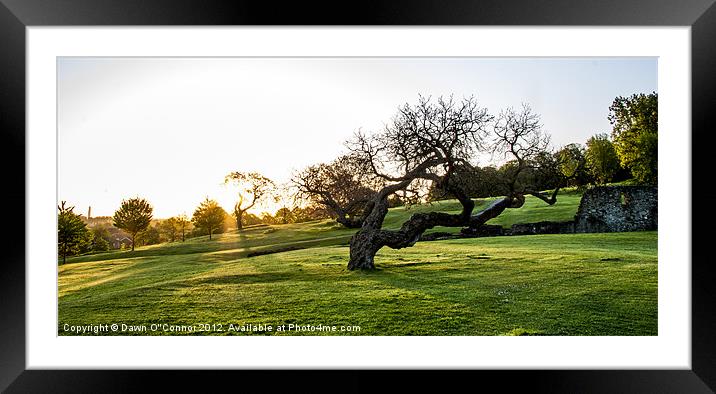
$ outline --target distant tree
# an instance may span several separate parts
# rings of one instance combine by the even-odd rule
[[[475,175],[468,189],[471,197],[476,198],[496,197],[504,195],[507,191],[504,187],[504,182],[497,167],[493,166],[486,166],[482,167],[477,167],[474,172]]]
[[[559,162],[553,153],[545,148],[545,150],[535,154],[533,158],[527,160],[528,163],[526,173],[530,176],[529,185],[525,188],[531,188],[537,191],[549,190],[564,186],[568,177],[565,177],[560,170]]]
[[[642,94],[635,94],[630,97],[616,97],[609,109],[610,111],[608,118],[613,127],[612,138],[616,153],[622,166],[629,169],[634,177],[642,183],[656,184],[658,177],[657,171],[658,167],[657,159],[658,153],[658,94],[654,92],[648,95]]]
[[[157,244],[161,242],[161,235],[160,231],[157,226],[151,226],[137,234],[137,243],[142,246],[151,245]]]
[[[190,222],[185,214],[181,214],[175,218],[176,222],[176,226],[181,235],[182,242],[184,242],[186,238],[186,234],[189,229],[191,222]]]
[[[298,191],[297,195],[302,198],[310,204],[324,207],[340,223],[349,228],[359,228],[363,222],[366,205],[381,183],[380,179],[374,176],[366,160],[354,154],[341,156],[330,163],[322,163],[308,167],[292,176],[292,183]]]
[[[107,230],[103,228],[99,228],[97,229],[92,229],[92,251],[96,252],[100,252],[107,251],[111,248],[108,240],[109,234]]]
[[[504,168],[500,169],[493,166],[477,167],[456,167],[452,176],[455,183],[462,185],[465,194],[471,198],[483,198],[500,196],[504,195],[508,192],[503,173],[507,167],[515,163],[508,162]],[[435,201],[455,198],[455,196],[443,188],[438,187],[438,183],[433,183],[428,194],[428,201]]]
[[[211,200],[207,197],[195,210],[192,218],[192,222],[195,227],[201,231],[208,233],[210,239],[212,239],[212,235],[215,231],[220,230],[224,227],[227,214],[225,210],[221,207],[218,204],[215,200]]]
[[[275,184],[271,180],[256,172],[248,173],[232,172],[225,176],[225,184],[234,184],[238,189],[238,200],[234,206],[233,214],[236,220],[236,224],[237,230],[242,230],[243,226],[242,217],[244,213],[266,198],[270,197],[275,188]]]
[[[261,218],[256,215],[246,212],[248,213],[244,213],[242,220],[242,224],[243,226],[247,226],[254,225],[262,223]]]
[[[388,206],[389,208],[393,208],[402,206],[406,206],[407,209],[407,205],[405,202],[401,197],[396,194],[392,194],[394,195],[389,196],[387,200]]]
[[[129,234],[132,241],[132,251],[134,251],[136,234],[148,228],[151,222],[153,209],[149,203],[144,199],[137,197],[127,200],[123,200],[121,206],[114,214],[113,219],[115,227],[125,230]]]
[[[596,183],[603,184],[611,182],[620,169],[620,163],[613,145],[609,139],[607,134],[596,134],[587,141],[587,149],[585,154],[587,167],[590,173],[593,177]]]
[[[265,224],[278,224],[274,216],[267,212],[263,212],[261,218],[261,222]]]
[[[130,238],[128,234],[123,230],[110,225],[101,229],[107,231],[105,239],[109,242],[112,249],[119,248],[123,248],[123,244],[121,240]],[[129,243],[125,246],[129,247]]]
[[[274,215],[275,220],[279,223],[282,224],[287,224],[295,222],[295,218],[292,210],[286,207],[281,207],[283,208],[278,209]]]
[[[295,223],[299,223],[308,221],[312,220],[309,215],[308,213],[309,213],[306,209],[298,206],[296,206],[292,209],[291,214]]]
[[[172,217],[163,221],[159,224],[159,231],[165,238],[169,242],[174,242],[178,236],[179,230],[179,226],[177,218]]]
[[[330,216],[326,210],[320,207],[310,206],[305,207],[295,206],[291,211],[291,216],[294,223],[300,223],[319,219],[323,219],[330,218]]]
[[[559,171],[565,180],[566,185],[571,186],[583,186],[591,181],[586,165],[585,150],[581,144],[573,143],[566,145],[556,152],[555,156],[558,164]]]
[[[274,202],[281,206],[275,213],[274,217],[278,224],[287,224],[296,222],[296,218],[294,214],[294,209],[300,198],[296,198],[297,189],[292,184],[287,184],[276,188],[276,192],[274,196]]]
[[[62,259],[63,265],[66,261],[66,256],[76,254],[86,246],[91,241],[91,235],[84,222],[79,215],[73,212],[74,207],[67,207],[64,200],[58,207],[58,252]]]

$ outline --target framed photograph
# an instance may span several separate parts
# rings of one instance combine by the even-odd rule
[[[494,5],[464,1],[439,9],[430,3],[378,4],[369,12],[319,14],[294,5],[269,13],[265,6],[243,3],[201,8],[188,3],[3,2],[0,20],[4,41],[1,82],[6,169],[25,162],[25,172],[11,170],[10,203],[26,210],[10,209],[9,223],[24,223],[24,244],[10,242],[10,257],[3,271],[2,386],[9,392],[41,392],[61,386],[73,391],[142,391],[135,377],[156,375],[176,387],[207,387],[196,382],[241,376],[281,385],[278,373],[290,374],[291,388],[315,384],[317,370],[333,370],[333,378],[364,388],[370,385],[355,374],[394,374],[427,388],[428,370],[462,370],[455,378],[478,379],[540,391],[588,392],[637,391],[711,392],[715,386],[711,269],[703,249],[711,210],[692,212],[702,206],[699,180],[706,179],[709,108],[714,101],[716,9],[706,1],[677,6],[627,1],[617,9],[589,4],[554,4],[539,9],[519,1]]]

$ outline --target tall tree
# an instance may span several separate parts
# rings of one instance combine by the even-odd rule
[[[634,177],[640,182],[652,184],[656,184],[658,177],[658,94],[654,92],[648,95],[642,94],[635,94],[627,98],[623,97],[616,97],[609,109],[610,111],[608,118],[613,127],[612,138],[616,152],[622,166],[629,169]]]
[[[58,208],[58,252],[62,259],[63,265],[66,261],[66,256],[78,253],[85,245],[91,241],[91,235],[84,222],[79,215],[73,212],[74,207],[70,207],[66,206],[66,202],[62,201]]]
[[[604,184],[612,181],[614,177],[620,169],[620,164],[614,146],[605,133],[597,134],[589,138],[587,142],[587,149],[585,155],[587,167],[590,173],[598,184]]]
[[[581,144],[574,143],[568,144],[561,148],[555,155],[558,163],[558,167],[561,174],[566,180],[567,186],[581,186],[590,182],[590,179],[586,164],[585,151],[584,147]]]
[[[143,246],[157,244],[161,242],[161,234],[159,229],[155,226],[149,226],[144,230],[138,233],[136,239],[138,244]]]
[[[234,206],[233,213],[236,221],[237,230],[242,230],[243,226],[242,220],[243,214],[264,199],[271,196],[275,188],[275,184],[268,178],[256,172],[249,173],[231,172],[225,178],[225,184],[234,184],[238,189],[238,199]]]
[[[152,220],[153,208],[144,198],[135,197],[128,200],[123,200],[119,209],[113,214],[113,223],[115,227],[125,230],[129,234],[132,241],[132,252],[135,248],[135,239],[138,233],[148,228]]]
[[[189,230],[190,222],[185,214],[181,214],[175,218],[178,231],[181,233],[181,238],[183,243],[185,241],[186,233]]]
[[[214,200],[211,200],[207,197],[196,209],[193,214],[192,222],[195,227],[208,233],[210,241],[212,237],[213,232],[221,228],[224,226],[224,222],[227,215],[226,211]]]
[[[162,221],[159,226],[159,230],[161,234],[165,237],[168,242],[173,242],[176,240],[179,229],[178,227],[179,225],[177,218],[173,217]]]

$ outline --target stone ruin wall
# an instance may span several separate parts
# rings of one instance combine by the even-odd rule
[[[583,195],[575,218],[574,231],[578,233],[637,231],[646,230],[657,230],[658,198],[657,188],[648,186],[606,186],[587,189]]]
[[[504,229],[498,225],[483,225],[477,229],[463,228],[460,234],[453,234],[441,232],[421,235],[421,240],[431,240],[470,237],[484,237],[508,235],[556,234],[579,233],[616,232],[651,230],[657,230],[657,222],[658,194],[656,187],[644,186],[599,186],[587,189],[583,194],[575,219],[571,221],[559,222],[544,222],[515,224],[509,229]]]

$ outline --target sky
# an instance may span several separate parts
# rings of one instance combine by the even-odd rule
[[[83,215],[91,205],[93,216],[111,216],[125,198],[144,197],[154,206],[154,218],[166,218],[184,213],[190,217],[197,205],[207,197],[215,199],[230,213],[237,193],[223,182],[227,173],[257,171],[278,183],[289,181],[292,173],[308,165],[330,161],[346,151],[343,144],[356,130],[379,131],[401,104],[416,102],[419,94],[426,96],[476,97],[479,104],[496,116],[501,109],[529,104],[541,118],[544,131],[551,135],[553,149],[571,143],[583,143],[595,133],[609,133],[608,108],[615,97],[657,91],[657,58],[119,58],[62,57],[58,61],[58,201],[65,201]],[[257,207],[253,213],[279,208],[272,203]]]

